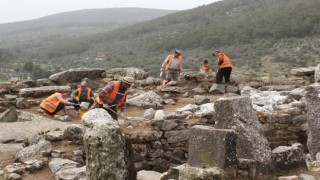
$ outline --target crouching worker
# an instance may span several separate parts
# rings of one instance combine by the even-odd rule
[[[204,75],[205,77],[206,78],[212,70],[210,69],[212,69],[210,65],[208,64],[208,60],[204,60],[203,63],[200,68],[200,73]]]
[[[40,107],[44,110],[46,114],[53,115],[54,115],[61,110],[63,110],[65,115],[67,115],[66,110],[66,106],[75,106],[75,103],[71,102],[69,102],[66,100],[69,96],[69,94],[70,90],[63,90],[63,91],[55,93],[45,99],[41,102]]]
[[[94,95],[92,91],[88,86],[86,82],[81,82],[80,87],[71,94],[72,102],[76,104],[75,106],[74,106],[77,111],[81,108],[80,107],[81,102],[85,102],[89,103],[89,105],[87,109],[89,109],[92,105],[94,101]]]
[[[121,111],[120,116],[124,117],[123,116],[124,109],[126,108],[126,103],[127,91],[134,82],[134,79],[131,77],[124,77],[122,80],[118,81],[110,81],[104,88],[99,91],[99,95],[96,99],[97,105],[98,103],[99,108],[103,108],[108,111],[108,112],[112,117],[113,119],[118,120],[118,109],[119,107]]]

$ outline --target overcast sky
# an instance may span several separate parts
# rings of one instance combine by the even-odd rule
[[[191,9],[205,4],[209,4],[218,1],[216,0],[0,0],[0,23],[14,22],[19,21],[34,19],[62,12],[66,12],[70,11],[86,9],[106,8],[123,7],[133,7],[152,8],[157,9],[178,10]]]

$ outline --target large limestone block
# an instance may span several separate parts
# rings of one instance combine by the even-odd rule
[[[298,68],[292,69],[291,68],[290,73],[297,76],[309,76],[314,75],[315,69],[315,67],[308,67],[304,68]]]
[[[212,127],[200,125],[195,125],[197,126],[192,127],[190,133],[188,161],[189,165],[197,167],[218,167],[225,170],[229,168],[235,169],[237,163],[236,152],[236,135],[234,130],[216,129]]]
[[[118,123],[108,116],[106,116],[96,119],[90,119],[94,122],[91,127],[86,130],[84,137],[84,143],[86,155],[86,175],[87,179],[93,180],[110,179],[117,179],[121,180],[130,179],[135,179],[136,175],[133,164],[132,159],[132,148],[128,140],[123,133],[121,133]],[[90,111],[85,114],[88,116],[95,111]]]
[[[236,145],[237,145],[237,154],[238,158],[255,159],[258,163],[258,167],[260,167],[260,170],[267,170],[271,163],[271,151],[268,142],[266,138],[263,134],[263,129],[254,110],[253,111],[252,102],[249,97],[224,97],[215,101],[214,105],[215,111],[214,119],[215,123],[215,127],[221,129],[231,129],[236,131],[238,137]]]
[[[68,83],[77,82],[78,82],[85,78],[92,78],[90,79],[100,78],[102,73],[106,70],[99,68],[78,68],[76,69],[71,69],[61,72],[54,74],[49,77],[49,80],[53,82],[58,85],[64,85]]]
[[[43,87],[28,88],[20,89],[19,92],[19,96],[22,97],[41,97],[50,95],[56,92],[58,92],[64,90],[70,90],[70,87],[68,86],[41,86]]]
[[[307,116],[309,129],[308,130],[308,137],[307,144],[309,152],[311,156],[311,159],[314,160],[316,159],[316,155],[320,150],[320,112],[320,97],[319,95],[320,91],[320,87],[319,85],[316,85],[312,86],[308,86],[306,89],[307,92],[305,96],[306,102]]]
[[[315,82],[320,82],[320,65],[319,63],[315,69],[314,74],[314,76]]]
[[[222,84],[216,84],[214,83],[211,87],[209,91],[211,94],[224,94],[226,91],[226,86]]]

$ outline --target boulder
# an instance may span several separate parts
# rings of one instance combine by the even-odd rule
[[[37,86],[52,86],[55,84],[53,83],[47,78],[43,78],[41,79],[37,79],[37,83],[36,81]]]
[[[132,160],[132,148],[127,138],[120,130],[118,123],[111,118],[105,116],[103,117],[99,117],[96,119],[91,119],[93,122],[91,127],[87,129],[83,138],[86,155],[86,178],[89,179],[136,179],[136,174]],[[90,114],[87,116],[94,117],[89,115],[94,113],[94,111],[90,111],[85,114]]]
[[[41,138],[38,142],[20,150],[15,156],[15,161],[24,162],[31,159],[34,159],[42,154],[39,153],[43,150],[52,148],[51,147],[51,143],[43,138]]]
[[[194,167],[187,164],[182,165],[171,168],[168,172],[163,173],[160,180],[172,180],[170,179],[179,180],[195,180],[199,179],[204,180],[227,179],[225,172],[221,169],[217,167],[207,167],[209,168]]]
[[[71,124],[73,125],[69,125],[64,131],[64,135],[65,139],[72,141],[78,141],[82,142],[83,141],[83,137],[86,130],[86,129],[83,125],[75,124]]]
[[[153,91],[148,91],[150,92],[144,93],[142,94],[132,98],[130,98],[127,100],[127,104],[130,105],[135,106],[142,107],[148,103],[157,104],[157,103],[162,104],[163,101],[161,97]]]
[[[316,155],[320,150],[320,112],[320,99],[319,95],[320,87],[319,85],[311,85],[313,86],[308,86],[306,89],[307,92],[305,97],[306,101],[306,109],[308,109],[307,113],[308,119],[307,117],[309,127],[308,132],[308,138],[307,143],[308,149],[311,157],[311,161],[316,159]]]
[[[150,120],[154,118],[156,111],[152,108],[145,110],[144,115],[143,117],[148,120]]]
[[[84,165],[84,167],[79,167],[79,164],[76,162],[66,159],[56,158],[54,158],[50,161],[49,166],[49,167],[52,173],[54,174],[56,180],[57,179],[78,179],[85,178],[86,173],[86,169]]]
[[[7,110],[4,112],[0,114],[0,122],[16,122],[18,118],[16,108],[13,106],[11,107]]]
[[[213,115],[215,111],[214,110],[214,103],[205,103],[207,104],[203,104],[199,106],[201,108],[195,112],[194,115],[194,116],[199,117],[208,117]]]
[[[71,69],[61,72],[54,74],[49,77],[49,80],[53,82],[58,85],[64,85],[68,83],[78,82],[82,80],[84,78],[90,78],[92,79],[101,77],[101,74],[106,70],[99,68],[78,68],[76,69]]]
[[[154,118],[152,119],[156,120],[160,120],[164,119],[165,115],[164,111],[162,110],[157,110],[155,113]]]
[[[276,169],[277,169],[278,172],[282,171],[283,172],[288,172],[291,170],[293,170],[299,168],[307,168],[306,161],[305,163],[305,158],[302,145],[298,143],[297,143],[290,146],[280,146],[272,150],[272,159]]]
[[[122,76],[128,76],[132,77],[136,80],[140,80],[145,79],[148,77],[148,73],[141,69],[133,67],[128,67],[130,68],[116,68],[107,70],[108,75],[109,74],[114,74],[112,75],[116,74]]]
[[[209,91],[209,93],[214,94],[224,94],[226,91],[226,86],[222,84],[216,84],[214,83],[211,87]]]
[[[16,107],[20,109],[25,109],[29,108],[29,104],[27,99],[23,97],[20,97],[16,99]]]
[[[19,82],[15,85],[14,84],[11,88],[11,91],[17,92],[21,90],[19,89],[27,88],[36,87],[36,82],[35,82],[32,80],[26,80]]]
[[[68,86],[45,86],[41,87],[29,88],[20,89],[19,92],[19,96],[22,97],[32,97],[36,98],[39,97],[48,96],[56,92],[58,92],[64,90],[68,90],[72,89]]]
[[[262,91],[251,88],[246,86],[241,91],[241,95],[244,96],[244,95],[249,96],[252,101],[253,105],[254,105],[253,108],[258,111],[274,111],[277,105],[282,104],[288,99],[288,96],[282,96],[279,92],[275,91]]]
[[[195,95],[194,98],[194,103],[197,105],[205,104],[206,103],[210,103],[210,99],[209,98],[205,96]]]

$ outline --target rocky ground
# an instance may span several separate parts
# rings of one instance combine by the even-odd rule
[[[79,114],[72,108],[67,111],[70,116],[70,121],[60,121],[55,118],[38,112],[39,103],[44,97],[28,98],[37,103],[26,109],[18,109],[18,121],[9,123],[0,123],[0,179],[5,179],[4,172],[6,167],[13,164],[17,158],[16,153],[24,147],[28,147],[34,141],[35,135],[44,135],[50,132],[59,132],[63,131],[73,124],[77,124],[82,125],[83,123]],[[152,90],[162,98],[169,101],[164,103],[162,109],[166,115],[174,112],[179,108],[195,103],[194,95],[201,95],[207,97],[211,103],[221,97],[227,97],[236,95],[231,93],[222,94],[218,93],[208,93],[209,90],[213,83],[214,78],[198,81],[197,77],[187,77],[186,81],[181,82],[172,86],[168,86],[168,89],[164,90],[160,88],[159,83],[142,84],[147,82],[137,82],[130,94],[134,94],[138,91],[148,91]],[[51,140],[51,153],[48,157],[44,155],[47,152],[41,152],[43,157],[44,164],[48,164],[50,158],[56,157],[60,157],[73,160],[82,165],[86,164],[83,158],[83,147],[75,140],[56,140]],[[135,106],[128,106],[125,112],[126,120],[120,117],[119,123],[122,130],[127,133],[140,132],[152,127],[145,121],[141,121],[135,120],[144,117],[146,108]],[[22,173],[22,179],[44,179],[53,180],[54,176],[49,167],[46,165],[35,171],[29,171],[26,173]],[[277,173],[276,176],[287,175],[309,174],[319,179],[319,174],[309,171],[305,168],[300,168],[284,173]],[[281,79],[277,81],[273,81],[274,85],[294,85],[303,86],[307,82],[301,79],[289,81]],[[272,85],[272,82],[265,80],[259,81],[251,81],[246,83],[252,87],[262,87],[268,85]],[[93,80],[97,86],[95,92],[105,84],[106,78],[97,78]],[[185,122],[191,124],[198,124],[204,119],[200,117],[190,117]],[[236,79],[234,85],[242,84],[246,80]],[[159,177],[159,173],[152,177]],[[169,99],[173,100],[173,104]],[[74,83],[73,87],[77,85]]]

